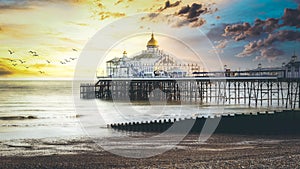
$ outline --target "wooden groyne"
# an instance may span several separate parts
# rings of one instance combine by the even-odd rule
[[[201,117],[178,119],[165,119],[149,121],[139,122],[133,122],[121,123],[109,124],[108,127],[118,130],[130,131],[147,132],[162,132],[168,130],[172,125],[176,123],[176,125],[194,124],[190,131],[192,133],[200,133],[206,121],[212,119],[220,118],[218,125],[214,133],[239,134],[300,134],[300,112],[296,111],[284,111],[280,112],[275,112],[271,113],[267,112],[254,114],[241,114],[223,115],[220,117]],[[176,133],[181,131],[170,131]]]

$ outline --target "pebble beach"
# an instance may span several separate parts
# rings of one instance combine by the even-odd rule
[[[1,142],[0,168],[6,169],[19,168],[229,168],[300,168],[300,136],[256,136],[234,135],[225,135],[217,134],[212,136],[205,142],[198,142],[198,135],[190,134],[183,141],[171,150],[159,155],[148,158],[128,158],[119,156],[106,151],[102,149],[91,140],[86,139],[62,140],[27,140],[27,144],[5,144],[5,142]],[[15,153],[20,152],[16,154],[9,153],[10,151]]]

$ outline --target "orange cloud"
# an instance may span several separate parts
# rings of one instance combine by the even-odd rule
[[[0,26],[0,32],[3,32],[0,35],[0,37],[7,36],[17,38],[25,38],[30,36],[31,35],[27,32],[22,31],[27,28],[28,28],[27,25],[23,24],[3,24],[1,25]]]
[[[14,73],[12,71],[8,70],[6,66],[0,63],[0,76],[4,76],[11,75]]]
[[[104,20],[111,17],[115,18],[124,17],[125,15],[125,13],[115,12],[109,12],[105,11],[107,12],[99,12],[98,15],[100,16],[100,20]]]

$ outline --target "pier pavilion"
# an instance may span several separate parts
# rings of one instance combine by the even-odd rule
[[[191,76],[194,71],[200,71],[200,65],[193,63],[181,63],[173,57],[168,54],[166,54],[163,50],[159,49],[159,44],[155,37],[153,33],[152,33],[151,37],[146,46],[146,50],[142,50],[138,55],[131,57],[130,58],[125,50],[122,57],[116,57],[106,62],[106,72],[109,77],[116,77],[120,78],[129,77],[127,78],[134,77],[169,77],[167,76],[174,77],[180,77]]]

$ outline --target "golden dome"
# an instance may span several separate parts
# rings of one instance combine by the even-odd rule
[[[147,46],[148,47],[158,47],[158,43],[156,39],[155,41],[154,35],[152,32],[151,39],[148,41]]]

